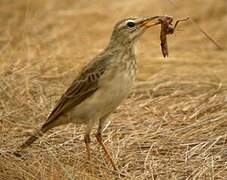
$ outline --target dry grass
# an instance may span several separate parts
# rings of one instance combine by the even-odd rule
[[[207,0],[205,4],[200,1],[175,1],[175,8],[167,1],[124,0],[111,2],[105,1],[76,1],[71,0],[59,1],[16,1],[2,0],[0,7],[0,64],[0,136],[0,179],[116,179],[120,178],[135,179],[227,179],[227,171],[227,72],[226,51],[217,51],[213,45],[199,32],[195,25],[189,22],[181,26],[182,31],[169,39],[170,57],[164,63],[160,50],[158,36],[158,28],[146,33],[139,46],[138,62],[139,70],[137,86],[130,96],[110,117],[112,123],[105,132],[105,142],[109,147],[112,155],[120,170],[127,177],[123,177],[112,171],[111,166],[107,164],[100,148],[92,137],[92,159],[90,163],[86,159],[85,147],[83,141],[83,127],[78,127],[71,125],[59,127],[48,133],[25,152],[24,160],[5,152],[14,150],[16,146],[24,141],[35,129],[41,125],[59,97],[74,78],[79,68],[102,49],[108,41],[112,27],[117,20],[131,15],[136,16],[166,14],[177,16],[187,16],[192,14],[195,20],[219,43],[226,48],[227,36],[225,29],[227,25],[226,1]]]

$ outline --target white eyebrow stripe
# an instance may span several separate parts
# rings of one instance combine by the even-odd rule
[[[133,20],[130,19],[126,21],[126,23],[130,22],[137,23]]]

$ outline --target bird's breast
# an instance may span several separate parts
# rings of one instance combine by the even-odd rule
[[[116,100],[125,98],[130,92],[133,86],[135,78],[135,74],[134,70],[129,68],[126,70],[124,70],[120,68],[116,69],[113,69],[106,73],[100,83],[100,88],[102,88],[105,93],[103,94],[106,94],[110,96],[113,96]]]
[[[118,107],[123,100],[129,95],[133,86],[135,78],[135,74],[133,72],[126,70],[114,69],[110,69],[112,70],[107,71],[103,78],[100,82],[100,88],[97,97],[103,106],[101,107],[104,111],[105,112],[111,112]]]
[[[85,121],[84,122],[90,119],[99,119],[110,113],[116,109],[121,103],[129,94],[130,93],[134,83],[135,77],[135,73],[133,69],[133,71],[128,69],[123,69],[119,66],[113,66],[108,68],[105,72],[100,78],[97,91],[83,102],[79,105],[77,107],[74,112],[75,118],[85,119]]]

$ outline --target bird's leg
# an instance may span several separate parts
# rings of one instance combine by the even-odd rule
[[[109,153],[107,148],[104,144],[102,138],[102,130],[103,129],[99,128],[96,135],[96,138],[98,142],[101,146],[103,148],[104,152],[108,159],[111,163],[111,164],[115,171],[116,170],[117,170],[116,166],[112,158]]]
[[[91,141],[90,136],[87,132],[84,137],[85,144],[86,146],[87,155],[89,162],[91,158],[90,147],[90,143]]]
[[[85,131],[84,141],[85,141],[86,148],[88,160],[90,161],[91,157],[90,144],[91,141],[90,136],[91,131],[93,126],[95,122],[96,121],[92,120],[94,121],[90,120],[87,125]]]

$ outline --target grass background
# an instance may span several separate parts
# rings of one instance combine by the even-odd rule
[[[227,85],[227,30],[227,0],[186,1],[174,0],[133,0],[110,1],[100,0],[47,0],[31,1],[1,0],[0,5],[0,151],[0,179],[116,179],[227,179],[227,173]],[[58,99],[77,74],[78,70],[105,47],[108,42],[113,26],[118,20],[131,16],[152,16],[165,14],[171,15],[177,18],[189,16],[225,49],[220,51],[200,32],[197,25],[189,21],[180,25],[176,33],[168,38],[170,57],[164,60],[160,51],[159,32],[160,27],[155,27],[147,31],[138,44],[138,68],[137,85],[130,96],[110,117],[112,123],[104,133],[104,139],[119,169],[127,177],[122,177],[112,170],[111,166],[107,163],[100,148],[92,136],[92,162],[87,162],[83,136],[84,128],[73,125],[62,126],[52,130],[26,150],[26,155],[24,159],[17,158],[6,152],[13,150],[20,144],[36,129],[43,123]]]

